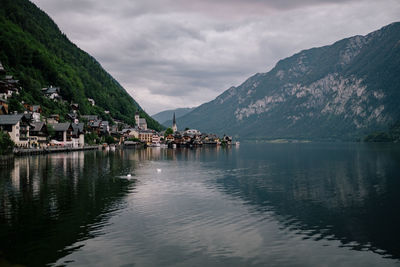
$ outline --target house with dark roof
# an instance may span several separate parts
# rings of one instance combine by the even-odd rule
[[[91,122],[99,120],[98,116],[96,115],[83,115],[80,117],[88,121],[89,122]]]
[[[43,88],[42,91],[48,98],[53,100],[56,101],[60,99],[62,99],[60,95],[60,88],[58,87],[53,87],[51,86],[47,88]]]
[[[23,114],[13,114],[11,115],[0,115],[0,130],[7,132],[11,138],[17,146],[29,146],[29,127],[30,129],[29,119]]]
[[[31,146],[43,148],[43,147],[47,147],[48,139],[48,132],[47,125],[43,122],[33,122],[32,124],[31,122],[30,137],[30,142]]]
[[[24,104],[25,109],[31,114],[32,114],[32,120],[36,122],[40,122],[40,118],[42,111],[41,107],[40,105],[36,105]]]
[[[79,122],[78,115],[77,113],[69,113],[65,116],[73,123],[77,123]]]
[[[84,145],[84,134],[85,132],[84,127],[84,123],[72,123],[71,125],[73,129],[72,135],[72,139],[74,143],[74,147],[76,146],[83,147]]]
[[[27,111],[31,112],[42,113],[42,110],[40,105],[34,105],[26,104],[26,103],[23,105]]]
[[[103,135],[108,135],[110,131],[109,124],[109,122],[107,121],[101,121],[100,126],[100,133]]]
[[[13,76],[7,75],[2,79],[0,81],[0,98],[4,99],[8,99],[10,97],[14,94],[19,94],[19,81],[14,79],[13,80]]]
[[[72,112],[76,113],[77,110],[78,112],[79,108],[79,104],[75,103],[71,103],[70,106],[70,107],[72,111]]]
[[[87,124],[89,129],[90,129],[91,132],[95,132],[98,136],[100,134],[101,120],[94,120],[96,121],[91,121]]]
[[[73,128],[71,124],[72,123],[58,123],[54,124],[49,124],[50,127],[52,127],[55,133],[54,140],[65,143],[67,142],[71,142],[72,140],[72,136]]]

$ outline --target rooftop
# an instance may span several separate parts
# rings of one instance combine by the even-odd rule
[[[37,132],[41,131],[43,127],[46,124],[43,122],[33,122],[35,123],[31,123],[32,128],[31,131],[36,132]]]
[[[76,123],[78,124],[72,123],[71,125],[73,129],[73,134],[83,133],[84,131],[84,123]]]
[[[98,120],[98,116],[96,115],[82,115],[81,117],[90,121],[93,120]]]
[[[46,93],[44,94],[50,94],[57,93],[59,92],[59,88],[57,87],[51,87],[47,88],[43,88],[42,90]]]
[[[54,124],[48,124],[51,125],[56,132],[63,131],[67,131],[69,128],[71,124],[69,123],[58,123]]]
[[[14,125],[18,123],[22,118],[25,115],[23,114],[14,114],[10,115],[0,115],[0,125]]]

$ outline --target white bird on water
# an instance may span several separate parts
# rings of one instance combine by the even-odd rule
[[[131,177],[131,174],[127,174],[127,177]]]
[[[157,168],[157,173],[161,173],[162,170],[159,168]]]

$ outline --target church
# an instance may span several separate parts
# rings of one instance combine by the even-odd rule
[[[178,131],[176,122],[175,113],[174,111],[173,118],[173,122],[172,127],[173,133],[177,132]]]
[[[139,129],[146,130],[147,130],[147,122],[145,118],[140,118],[139,112],[136,112],[135,115],[135,121],[136,125]]]

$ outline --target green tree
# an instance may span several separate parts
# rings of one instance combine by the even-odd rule
[[[53,126],[49,124],[47,124],[47,128],[48,134],[50,139],[53,139],[55,136],[55,131]]]
[[[85,143],[90,144],[88,145],[100,144],[101,142],[101,140],[96,133],[92,132],[85,134],[84,139],[85,139]]]
[[[12,153],[13,147],[14,147],[14,143],[9,136],[8,133],[6,133],[2,131],[0,131],[0,154],[2,155]]]
[[[173,132],[172,128],[167,128],[164,134],[164,138],[165,137],[169,135],[174,133]]]
[[[108,144],[112,144],[116,143],[115,139],[111,136],[109,135],[105,137],[105,142]]]
[[[12,97],[9,101],[9,112],[13,112],[15,111],[19,113],[25,112],[24,111],[24,107],[22,105],[16,98]]]
[[[127,140],[127,141],[140,142],[140,139],[136,138],[137,137],[133,137],[128,139]]]

